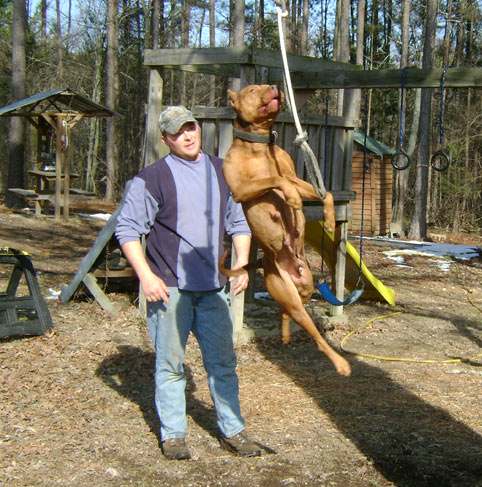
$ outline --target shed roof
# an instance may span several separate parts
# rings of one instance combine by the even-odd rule
[[[386,156],[392,156],[396,154],[396,150],[373,138],[374,137],[366,136],[366,144],[367,150],[381,157]],[[365,143],[365,133],[359,130],[354,130],[354,141],[363,147]]]
[[[36,94],[27,98],[21,99],[0,108],[0,116],[14,116],[37,117],[44,113],[54,113],[81,114],[87,117],[110,117],[116,115],[116,113],[67,88],[54,89]]]

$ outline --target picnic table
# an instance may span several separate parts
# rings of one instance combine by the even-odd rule
[[[45,203],[50,204],[55,204],[56,200],[55,187],[57,179],[57,175],[55,170],[40,170],[34,169],[27,172],[34,177],[35,181],[34,188],[30,189],[18,188],[8,188],[8,191],[12,192],[22,197],[29,202],[33,202],[35,206],[35,214],[38,216],[42,214],[42,207]],[[95,196],[95,193],[76,188],[69,188],[69,198],[73,197],[90,197]],[[64,189],[64,177],[61,177],[61,195],[63,195]],[[74,173],[69,175],[70,179],[75,179],[80,176]],[[58,203],[63,207],[63,197]]]
[[[27,174],[34,176],[35,180],[34,188],[37,193],[42,194],[54,194],[55,192],[54,186],[56,179],[56,170],[39,170],[35,169],[33,170],[29,170]],[[79,177],[79,175],[74,173],[69,174],[70,179],[75,179]],[[64,177],[61,178],[62,184],[62,191],[63,189]]]

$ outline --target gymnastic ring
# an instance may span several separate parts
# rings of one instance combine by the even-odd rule
[[[408,168],[410,166],[411,162],[409,155],[402,149],[399,149],[394,155],[391,160],[391,163],[394,169],[399,170],[404,170]]]
[[[450,154],[442,149],[435,152],[432,156],[430,160],[430,164],[432,165],[433,169],[437,171],[442,172],[447,170],[450,164],[451,160]]]

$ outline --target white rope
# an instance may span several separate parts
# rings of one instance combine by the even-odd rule
[[[283,63],[283,69],[288,105],[294,119],[296,129],[298,134],[294,142],[297,145],[303,150],[305,163],[308,174],[312,184],[322,199],[324,199],[326,192],[322,177],[317,160],[312,150],[307,141],[308,135],[302,128],[298,115],[294,96],[288,63],[283,28],[283,17],[288,17],[288,11],[283,11],[277,3],[282,3],[284,7],[284,2],[277,2],[276,7],[280,46]]]

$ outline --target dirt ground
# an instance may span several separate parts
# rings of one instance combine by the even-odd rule
[[[215,418],[197,345],[190,340],[187,364],[188,384],[189,441],[194,459],[183,462],[167,462],[159,451],[157,418],[153,409],[153,354],[143,322],[132,303],[132,294],[117,290],[108,296],[122,307],[118,317],[110,318],[93,300],[80,296],[64,305],[50,298],[48,304],[55,324],[52,332],[40,337],[8,338],[0,341],[0,486],[142,486],[165,485],[188,486],[482,486],[482,355],[482,259],[473,259],[468,263],[453,262],[448,273],[439,269],[433,259],[415,256],[406,259],[409,267],[399,267],[381,253],[391,247],[366,243],[366,264],[379,279],[396,290],[397,304],[393,309],[382,304],[361,302],[345,308],[345,319],[335,322],[324,319],[329,307],[319,299],[312,302],[310,308],[324,326],[328,340],[336,347],[351,330],[360,330],[345,342],[345,348],[359,355],[347,354],[353,368],[352,378],[340,378],[303,333],[296,334],[293,344],[284,348],[276,336],[258,339],[237,348],[242,406],[250,434],[265,449],[262,458],[240,459],[220,449],[216,436]],[[24,249],[32,255],[44,296],[68,283],[97,235],[99,224],[73,217],[68,224],[55,224],[50,217],[36,218],[0,209],[0,244]],[[246,326],[277,325],[276,305],[266,300],[246,305]],[[482,246],[482,237],[458,235],[451,240]],[[360,354],[434,361],[429,362],[374,360]]]

